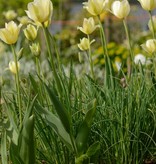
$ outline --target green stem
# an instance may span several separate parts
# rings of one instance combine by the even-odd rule
[[[89,51],[88,49],[89,56],[88,54],[90,66],[92,77],[95,81],[95,77],[93,68],[93,64],[91,52],[91,48],[89,44]],[[87,35],[89,43],[90,43],[90,39],[89,35]]]
[[[113,70],[110,59],[108,53],[107,44],[105,32],[103,28],[103,26],[100,19],[100,16],[98,16],[98,19],[100,27],[100,32],[102,45],[104,53],[103,54],[105,62],[105,80],[104,78],[106,86],[109,86],[107,85],[111,84],[111,87],[114,88],[113,72]],[[109,81],[110,78],[110,83]]]
[[[35,61],[36,59],[36,66],[37,72],[39,76],[41,75],[40,66],[39,62],[40,64],[38,57],[36,57]]]
[[[154,24],[152,17],[152,15],[151,11],[149,11],[149,15],[151,22],[152,27],[152,31],[153,39],[155,39],[155,35]]]
[[[125,30],[126,35],[128,43],[130,55],[131,56],[127,57],[131,59],[128,61],[128,67],[129,65],[128,70],[128,75],[130,76],[132,71],[131,68],[132,70],[132,65],[135,65],[133,64],[134,62],[134,55],[132,50],[131,41],[130,43],[130,38],[127,25],[125,19],[123,19],[123,23]]]
[[[14,60],[16,67],[16,72],[15,77],[16,85],[17,95],[18,107],[19,113],[20,127],[22,124],[22,105],[21,101],[20,86],[20,81],[19,76],[18,63],[17,56],[13,45],[11,45],[11,49],[14,56]]]
[[[62,92],[61,89],[61,85],[56,71],[53,57],[52,56],[51,48],[50,43],[49,34],[48,29],[43,27],[43,30],[45,38],[48,51],[49,59],[51,65],[54,75],[55,80],[57,85],[57,87],[60,93]]]

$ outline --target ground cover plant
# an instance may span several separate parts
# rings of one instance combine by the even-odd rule
[[[87,59],[89,71],[78,76],[75,74],[76,70],[73,60],[69,61],[70,66],[67,73],[60,54],[55,37],[50,33],[49,28],[53,11],[53,3],[49,0],[35,0],[29,3],[26,12],[29,20],[27,25],[18,24],[13,21],[6,23],[4,28],[0,28],[0,39],[9,46],[7,51],[11,51],[12,59],[7,65],[12,77],[8,86],[1,77],[0,92],[0,135],[1,143],[0,158],[2,164],[6,164],[10,163],[17,164],[70,164],[74,163],[79,164],[95,163],[106,164],[131,164],[156,163],[156,103],[155,99],[156,95],[156,62],[155,64],[156,44],[155,34],[156,28],[156,19],[152,15],[151,11],[156,8],[156,2],[151,0],[141,0],[139,1],[143,9],[149,13],[149,21],[148,26],[151,32],[151,38],[140,45],[145,52],[146,56],[140,54],[135,56],[126,18],[130,11],[130,3],[126,0],[119,1],[93,0],[89,0],[83,3],[83,7],[91,16],[83,19],[83,25],[77,28],[82,32],[84,36],[77,45],[80,50],[79,61],[83,58]],[[118,62],[115,70],[109,54],[105,32],[105,28],[101,22],[100,15],[105,11],[113,13],[116,18],[122,21],[124,26],[128,52],[126,60]],[[99,43],[102,48],[100,52],[103,56],[104,66],[100,78],[95,67],[92,52],[96,40],[92,38],[92,34],[95,30],[99,32]],[[23,54],[24,48],[21,36],[25,36],[29,45],[29,51],[27,51],[34,61],[35,71],[24,76],[22,72],[26,63],[21,64],[25,57]],[[46,61],[47,71],[44,70],[42,63],[43,57]],[[36,36],[40,33],[42,37]]]

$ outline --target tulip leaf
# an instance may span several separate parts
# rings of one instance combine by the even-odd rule
[[[86,113],[84,120],[81,125],[78,132],[76,139],[76,143],[79,155],[81,155],[84,151],[86,148],[87,141],[89,136],[90,128],[91,130],[91,124],[93,119],[94,113],[95,115],[96,105],[96,99],[95,99],[87,106],[91,109]]]
[[[19,136],[18,149],[19,149],[18,152],[19,150],[19,155],[22,161],[26,164],[34,164],[35,162],[35,157],[34,140],[34,117],[33,115],[31,116],[26,120],[25,121],[23,125],[23,127]]]
[[[51,90],[53,89],[49,89],[49,87],[45,84],[46,89],[49,95],[52,102],[53,103],[57,113],[66,131],[70,134],[71,129],[71,125],[68,113],[67,112],[61,103],[55,95],[53,91]]]
[[[62,123],[59,118],[58,118],[52,113],[48,111],[43,109],[40,105],[36,104],[36,112],[43,117],[45,121],[54,131],[60,138],[69,149],[69,150],[73,150],[72,144],[69,133],[66,131]]]

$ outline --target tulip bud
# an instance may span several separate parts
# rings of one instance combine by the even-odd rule
[[[51,19],[53,11],[53,6],[51,0],[34,0],[34,2],[32,2],[28,3],[28,11],[27,9],[26,13],[31,20],[32,20],[38,25],[46,27],[49,25],[50,25],[51,21]]]
[[[156,0],[137,0],[139,1],[141,5],[144,10],[151,11],[156,8]]]
[[[150,54],[155,53],[156,51],[156,39],[150,39],[146,41],[147,42],[141,45],[144,50]]]
[[[22,58],[23,54],[23,47],[22,47],[17,54],[18,61]]]
[[[152,16],[153,23],[153,27],[152,26],[151,18],[150,21],[149,19],[148,26],[151,32],[153,32],[153,28],[154,28],[154,31],[156,31],[156,15],[154,16]]]
[[[84,33],[88,35],[92,33],[97,27],[100,27],[97,25],[95,25],[95,22],[93,18],[91,17],[87,19],[85,18],[84,17],[83,26],[84,27],[77,27],[77,29],[78,29]]]
[[[39,43],[33,43],[30,47],[30,49],[33,55],[37,57],[39,57],[41,53],[41,51]]]
[[[33,41],[36,39],[37,35],[37,29],[32,25],[30,24],[26,26],[28,27],[23,30],[24,32],[24,34],[28,40]]]
[[[105,9],[105,8],[107,4],[106,0],[88,0],[88,2],[85,2],[83,3],[84,7],[82,8],[85,8],[91,15],[96,16],[102,14]]]
[[[15,44],[17,41],[21,26],[21,24],[17,26],[17,24],[13,21],[10,22],[5,24],[5,28],[1,28],[0,31],[0,39],[6,43],[9,44]]]
[[[16,74],[17,73],[16,64],[14,61],[10,61],[9,64],[9,69],[12,73]],[[17,66],[19,72],[20,67],[20,63],[18,62],[17,61]]]
[[[123,19],[127,17],[130,11],[130,6],[128,1],[126,0],[122,0],[124,1],[119,2],[121,1],[116,1],[112,3],[112,11],[115,16],[120,19]]]
[[[80,50],[84,51],[89,49],[90,45],[91,44],[96,40],[91,40],[93,41],[89,42],[89,39],[84,37],[83,39],[80,39],[80,44],[78,44],[78,46],[80,49]]]
[[[8,10],[8,11],[3,13],[3,14],[8,21],[12,20],[16,18],[17,14],[14,10]]]
[[[23,17],[18,17],[17,19],[22,25],[26,25],[26,24],[30,23],[30,19],[26,16],[21,16]]]

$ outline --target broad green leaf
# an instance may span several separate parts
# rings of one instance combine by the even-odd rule
[[[6,135],[6,131],[3,131],[1,137],[1,152],[2,164],[8,164],[8,163],[7,160],[8,162],[7,157],[7,148]]]
[[[21,159],[24,163],[25,164],[34,164],[35,162],[35,157],[34,140],[34,117],[33,115],[31,116],[26,120],[25,121],[23,125],[23,127],[19,136],[19,140],[18,144],[19,154]]]
[[[36,112],[43,117],[45,121],[54,131],[60,138],[69,149],[70,150],[74,151],[73,150],[72,144],[69,133],[67,132],[62,124],[62,123],[59,118],[58,118],[52,113],[48,111],[43,109],[42,107],[37,104],[36,105]]]
[[[55,95],[53,91],[51,90],[53,89],[49,89],[49,88],[46,84],[45,86],[46,88],[51,100],[55,107],[57,113],[66,131],[70,134],[71,129],[71,125],[68,113],[67,112],[61,103]]]
[[[76,138],[76,142],[78,153],[80,156],[83,153],[86,148],[87,141],[89,136],[90,128],[91,130],[91,124],[93,119],[94,113],[95,115],[96,105],[96,99],[94,99],[88,106],[90,109],[86,114],[85,118],[81,125]]]

